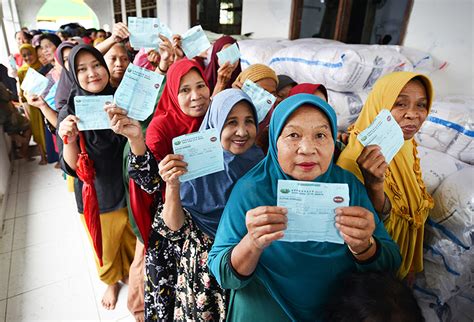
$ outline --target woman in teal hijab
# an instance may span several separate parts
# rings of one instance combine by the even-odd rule
[[[221,219],[213,247],[209,255],[208,264],[211,272],[223,288],[231,289],[228,321],[320,321],[325,302],[331,290],[345,274],[355,271],[396,271],[401,261],[399,250],[377,217],[363,185],[350,173],[332,163],[337,130],[335,112],[325,101],[311,94],[298,94],[285,100],[276,107],[270,123],[269,140],[269,152],[265,158],[236,183]],[[326,242],[279,242],[287,226],[286,209],[277,206],[277,180],[296,180],[326,183],[345,183],[349,185],[350,206],[336,209],[335,224],[346,244],[338,244]]]

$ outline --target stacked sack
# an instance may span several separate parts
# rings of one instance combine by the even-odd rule
[[[305,82],[322,84],[327,88],[329,103],[335,108],[338,118],[338,129],[344,131],[357,118],[369,92],[378,78],[390,72],[403,70],[408,71],[416,70],[426,73],[430,73],[445,66],[427,53],[399,46],[361,45],[349,45],[332,40],[313,38],[292,40],[277,40],[267,39],[238,41],[242,55],[241,60],[242,69],[247,68],[250,64],[261,63],[272,67],[279,74],[288,75],[299,83]]]
[[[472,146],[473,130],[474,98],[463,96],[451,96],[435,102],[431,112],[416,138],[419,143],[419,153],[424,181],[435,202],[425,229],[424,256],[424,271],[417,276],[414,290],[426,319],[430,321],[474,321],[474,315],[474,191],[474,152]]]

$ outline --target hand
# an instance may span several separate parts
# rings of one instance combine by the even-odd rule
[[[337,133],[337,140],[341,142],[345,145],[347,145],[349,140],[349,134],[347,132],[339,131]]]
[[[335,212],[336,227],[339,231],[346,244],[351,248],[353,252],[358,253],[368,248],[370,237],[374,234],[375,226],[374,217],[372,213],[363,207],[353,206],[349,207],[345,207],[337,208]]]
[[[217,84],[215,85],[220,85],[224,87],[225,87],[230,80],[233,72],[236,68],[235,64],[230,64],[230,62],[226,62],[226,63],[219,67],[217,74]]]
[[[158,164],[159,170],[159,174],[166,183],[169,188],[179,188],[180,186],[179,177],[187,172],[187,163],[183,161],[183,155],[169,154]]]
[[[160,34],[159,36],[162,41],[159,45],[159,53],[161,57],[160,64],[160,69],[164,71],[166,71],[169,67],[174,61],[174,58],[175,50],[170,40],[163,35]]]
[[[120,22],[115,24],[114,23],[112,34],[111,36],[114,41],[115,42],[119,42],[129,37],[130,35],[130,33],[128,29],[126,24],[122,22]]]
[[[104,108],[108,115],[110,120],[111,128],[115,133],[122,135],[128,138],[130,141],[143,139],[143,135],[140,123],[136,120],[129,118],[126,111],[118,107],[114,104],[109,104],[104,106]]]
[[[375,145],[370,145],[365,147],[359,156],[356,161],[361,171],[364,178],[365,184],[370,186],[377,185],[382,185],[382,190],[383,188],[384,176],[385,172],[389,165],[387,164],[379,146]]]
[[[78,116],[73,115],[69,115],[59,124],[58,133],[59,137],[66,142],[65,138],[67,139],[67,143],[70,143],[76,141],[79,131],[77,127],[77,123],[79,120]]]
[[[42,97],[34,94],[30,95],[27,93],[25,93],[24,96],[26,97],[28,104],[32,106],[41,109],[48,105],[47,104]]]
[[[242,89],[243,85],[243,83],[239,81],[236,80],[232,85],[232,88],[241,89]]]
[[[182,39],[180,35],[173,35],[172,38],[174,53],[174,61],[176,61],[182,59],[185,55],[181,47]]]
[[[156,66],[159,62],[160,61],[160,57],[159,53],[154,50],[150,50],[147,54],[147,58],[149,62]]]
[[[246,224],[249,237],[257,249],[262,250],[269,246],[274,241],[280,239],[284,236],[284,231],[287,227],[287,211],[285,208],[274,206],[262,206],[249,210],[246,215]]]

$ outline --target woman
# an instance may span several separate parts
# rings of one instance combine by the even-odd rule
[[[183,59],[174,63],[167,71],[167,81],[153,118],[146,132],[146,145],[143,138],[143,133],[139,122],[128,118],[125,111],[115,107],[111,107],[107,110],[112,121],[112,127],[114,131],[127,137],[131,148],[129,170],[130,177],[134,182],[130,187],[131,208],[134,215],[147,251],[145,260],[146,272],[145,283],[145,320],[151,320],[155,316],[165,320],[173,320],[177,260],[180,255],[180,243],[172,243],[162,237],[155,228],[156,223],[151,224],[151,220],[154,216],[156,207],[151,205],[156,194],[155,204],[162,203],[161,199],[165,194],[165,188],[161,183],[157,164],[172,152],[172,138],[194,132],[198,130],[208,108],[210,100],[210,92],[200,67],[195,61]],[[149,193],[144,195],[143,191]]]
[[[29,119],[33,138],[38,146],[41,158],[39,164],[43,165],[47,164],[46,155],[46,144],[44,120],[41,111],[36,108],[29,105],[26,101],[27,101],[22,90],[20,88],[20,97],[23,102]],[[18,71],[18,75],[20,86],[23,81],[29,68],[31,67],[37,71],[41,68],[41,65],[37,58],[36,51],[32,45],[28,44],[23,44],[20,48],[20,54],[22,55],[24,62],[23,66]]]
[[[400,257],[397,247],[389,237],[379,219],[373,215],[373,208],[362,184],[350,173],[333,164],[332,160],[337,130],[335,113],[331,106],[319,98],[308,94],[300,94],[288,98],[276,107],[270,125],[270,147],[266,158],[245,175],[235,186],[222,216],[208,263],[211,272],[223,288],[231,289],[228,321],[313,321],[321,319],[322,310],[329,291],[342,275],[352,271],[381,270],[395,270],[399,267]],[[350,207],[336,208],[335,225],[346,244],[339,244],[324,242],[278,242],[284,236],[287,223],[287,209],[277,206],[277,180],[291,180],[327,183],[345,183],[349,185]]]
[[[76,44],[69,42],[63,42],[56,50],[55,55],[59,64],[63,67],[58,84],[57,90],[54,98],[56,110],[60,111],[63,106],[67,103],[71,90],[73,86],[74,82],[72,75],[69,69],[69,65],[68,61],[69,55],[72,49]]]
[[[395,72],[382,77],[377,81],[366,102],[356,122],[349,130],[350,135],[348,144],[340,156],[337,164],[350,171],[357,176],[360,181],[364,182],[375,209],[378,213],[389,216],[384,221],[386,229],[395,241],[399,245],[403,260],[398,274],[399,278],[404,278],[410,273],[416,273],[423,270],[423,238],[424,224],[428,216],[429,211],[434,205],[433,200],[426,190],[422,177],[414,136],[428,115],[433,99],[433,90],[430,80],[424,75],[408,72]],[[364,148],[358,140],[357,135],[372,123],[381,110],[390,109],[391,113],[402,129],[405,143],[388,165],[378,146],[368,146]]]
[[[57,48],[61,43],[60,38],[56,35],[52,33],[43,34],[39,37],[40,45],[44,58],[47,61],[48,65],[52,66],[48,71],[44,73],[45,77],[49,75],[56,83],[59,79],[61,70],[60,66],[56,67],[55,56],[55,52]]]
[[[214,96],[221,91],[227,88],[230,88],[233,83],[241,72],[240,59],[231,65],[228,61],[224,64],[220,65],[218,59],[217,53],[237,42],[235,39],[230,36],[223,36],[217,40],[213,45],[209,62],[205,70],[205,75],[209,85],[212,96]]]
[[[117,43],[111,47],[104,56],[106,62],[111,76],[111,84],[114,88],[118,87],[121,81],[130,62],[129,56],[127,51],[125,47],[122,43]]]
[[[169,154],[159,165],[160,175],[167,184],[165,203],[159,207],[156,220],[159,233],[173,241],[184,240],[179,261],[176,290],[176,302],[174,312],[174,321],[191,321],[206,320],[221,321],[225,320],[225,292],[218,285],[214,278],[208,274],[207,266],[203,265],[207,260],[222,212],[235,182],[264,157],[262,151],[254,145],[257,128],[257,113],[249,97],[239,89],[227,89],[215,96],[200,129],[201,131],[214,128],[220,133],[220,139],[224,152],[224,162],[225,170],[180,184],[179,177],[186,172],[186,166],[179,155]]]
[[[115,308],[120,286],[119,281],[127,282],[129,266],[133,259],[135,244],[135,237],[129,225],[122,180],[122,154],[125,143],[124,138],[115,134],[110,130],[92,130],[79,132],[77,126],[78,119],[75,115],[74,97],[79,96],[102,95],[112,95],[114,91],[109,82],[110,77],[103,56],[93,47],[86,45],[77,45],[70,53],[69,65],[74,81],[75,88],[71,93],[68,103],[60,110],[58,122],[58,134],[62,140],[58,140],[61,166],[66,173],[77,178],[74,189],[78,211],[81,215],[81,219],[89,232],[90,241],[96,250],[96,264],[99,278],[107,285],[107,289],[102,299],[102,305],[107,309],[111,310]],[[86,157],[92,161],[87,168],[85,163]],[[96,209],[91,209],[93,204],[97,205]],[[96,193],[86,193],[95,189]],[[102,245],[100,245],[100,236],[102,236]],[[97,229],[93,229],[92,225],[96,225]]]

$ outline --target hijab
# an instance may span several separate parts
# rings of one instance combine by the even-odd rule
[[[220,218],[231,192],[233,187],[237,180],[247,172],[264,157],[263,152],[254,145],[243,153],[238,155],[233,154],[229,151],[224,151],[224,170],[219,172],[195,179],[181,184],[181,198],[182,206],[188,210],[198,227],[209,236],[214,237],[219,223]],[[243,91],[236,89],[226,89],[215,96],[207,112],[199,130],[202,131],[214,128],[221,134],[227,118],[236,104],[242,101],[248,102],[254,117],[255,124],[257,124],[257,112],[250,98]]]
[[[72,88],[74,83],[74,80],[71,72],[67,70],[65,66],[64,59],[63,50],[67,48],[74,48],[75,44],[70,42],[63,42],[58,47],[55,52],[55,57],[58,62],[62,67],[60,78],[57,86],[56,93],[54,98],[56,109],[59,111],[67,102]]]
[[[312,94],[314,94],[317,90],[321,91],[326,98],[326,100],[328,100],[328,96],[326,88],[322,85],[320,84],[302,83],[295,86],[290,90],[289,95],[290,96],[303,93]]]
[[[207,86],[206,78],[204,78],[202,69],[194,60],[182,59],[172,65],[167,73],[167,81],[161,97],[156,108],[154,117],[147,130],[146,137],[146,144],[153,154],[158,162],[162,160],[167,155],[172,153],[172,139],[181,135],[196,132],[199,128],[204,117],[194,117],[186,115],[181,109],[178,100],[178,95],[181,78],[187,74],[192,69],[196,70],[204,80]]]
[[[324,242],[286,242],[276,241],[266,248],[260,258],[253,277],[258,279],[291,319],[295,321],[313,321],[320,315],[327,297],[327,292],[333,287],[339,277],[357,269],[357,265],[346,245]],[[293,178],[284,173],[278,162],[277,141],[289,117],[302,105],[308,104],[324,113],[329,121],[334,142],[337,131],[336,115],[332,107],[321,98],[308,94],[299,94],[283,100],[275,109],[269,127],[269,151],[266,157],[236,183],[223,213],[212,249],[209,255],[209,268],[220,284],[221,282],[221,264],[225,257],[242,239],[247,233],[245,219],[247,211],[260,206],[273,206],[277,204],[277,188],[278,180],[289,180]],[[314,182],[329,183],[347,183],[349,186],[351,206],[360,206],[374,212],[364,187],[354,176],[331,162],[326,172],[313,180]],[[377,240],[390,243],[390,238],[376,216],[374,216]],[[391,264],[396,267],[398,256],[393,252]],[[390,267],[381,267],[380,269],[387,269]]]
[[[417,155],[417,145],[414,138],[406,141],[402,147],[392,160],[385,174],[384,191],[392,204],[391,214],[385,222],[385,226],[392,237],[399,245],[403,260],[399,273],[399,277],[404,278],[410,270],[417,272],[423,270],[423,237],[424,223],[428,216],[429,211],[434,205],[433,199],[427,191],[423,181],[420,166],[420,161]],[[427,77],[421,74],[410,72],[394,72],[379,79],[370,93],[364,106],[356,122],[349,129],[349,141],[338,160],[338,165],[354,173],[363,183],[363,177],[356,161],[363,149],[362,145],[357,139],[357,135],[371,124],[382,109],[391,109],[400,93],[407,83],[416,77],[421,80],[425,87],[428,98],[428,113],[431,108],[434,93],[431,82]]]
[[[233,44],[237,42],[233,37],[229,36],[223,36],[217,40],[213,45],[209,63],[205,70],[205,76],[209,84],[210,92],[212,93],[217,82],[219,65],[217,53],[221,51],[225,45],[229,44]],[[233,72],[229,81],[226,88],[230,88],[232,84],[241,72],[242,71],[240,65],[240,58],[238,64],[238,65]]]
[[[30,67],[36,70],[37,71],[42,67],[41,63],[39,61],[35,48],[30,44],[24,44],[19,47],[20,56],[22,50],[26,50],[29,51],[35,61],[33,64],[29,65],[25,62],[23,64],[18,70],[18,75],[20,83],[22,83],[27,71]]]

